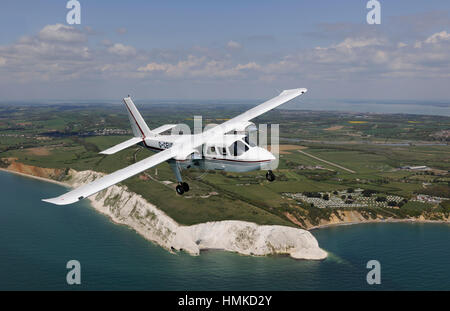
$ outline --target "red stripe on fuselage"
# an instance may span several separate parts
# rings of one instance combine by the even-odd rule
[[[204,158],[207,160],[225,161],[238,162],[253,163],[268,162],[272,160],[256,160],[252,161],[248,160],[240,160],[226,159],[210,158]]]
[[[272,160],[258,160],[254,161],[240,160],[226,159],[208,158],[204,157],[203,159],[207,160],[224,161],[238,162],[245,163],[257,163],[268,162]],[[166,149],[161,149],[156,147],[148,146],[147,147],[147,148],[156,150],[157,151],[162,151]],[[184,162],[188,160],[175,160],[179,162]]]

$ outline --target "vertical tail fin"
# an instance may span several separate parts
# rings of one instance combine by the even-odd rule
[[[135,137],[139,137],[143,138],[156,135],[149,129],[149,128],[134,104],[130,97],[127,97],[123,99],[123,100],[126,106],[133,133]]]

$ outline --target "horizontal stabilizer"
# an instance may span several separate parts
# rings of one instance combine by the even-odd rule
[[[152,130],[153,133],[158,134],[159,134],[166,131],[171,129],[177,126],[176,124],[166,124],[164,125],[163,125],[159,127]]]
[[[120,151],[136,144],[142,141],[143,139],[139,137],[134,137],[130,139],[112,147],[100,152],[100,154],[104,154],[108,155],[116,153],[119,151]]]

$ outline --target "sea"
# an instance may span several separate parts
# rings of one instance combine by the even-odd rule
[[[203,251],[200,256],[192,256],[182,252],[174,254],[146,240],[128,227],[115,224],[92,208],[87,200],[68,206],[55,206],[40,200],[58,195],[67,190],[63,186],[6,172],[0,171],[0,290],[262,290],[441,290],[450,290],[450,225],[434,223],[380,223],[337,226],[311,230],[321,247],[329,253],[328,259],[320,261],[296,260],[286,256],[251,257],[218,250]],[[69,260],[77,260],[80,264],[80,284],[68,285],[66,278],[72,267],[66,268]],[[380,265],[380,284],[368,284],[367,277],[374,267],[367,268],[367,262],[377,260]]]
[[[447,100],[429,100],[425,101],[421,100],[375,100],[353,99],[317,99],[305,97],[306,98],[297,99],[283,105],[279,109],[307,110],[316,111],[327,111],[351,113],[395,114],[425,115],[446,117],[450,117],[450,102]],[[253,100],[181,100],[177,99],[171,100],[164,99],[160,100],[152,99],[143,99],[137,100],[139,105],[167,105],[174,104],[197,105],[199,104],[224,106],[229,105],[240,105],[242,104],[254,106],[268,100],[267,99]],[[0,105],[4,104],[11,105],[28,105],[51,104],[72,104],[76,105],[93,104],[122,105],[119,99],[104,99],[102,100],[45,100],[23,101],[0,101]]]
[[[282,106],[282,109],[297,109],[302,110],[325,111],[351,112],[356,113],[394,114],[428,115],[446,117],[450,117],[450,103],[447,101],[439,101],[399,100],[320,100],[318,99],[304,100],[299,99]]]

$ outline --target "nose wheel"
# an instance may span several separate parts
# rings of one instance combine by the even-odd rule
[[[271,170],[270,170],[269,171],[268,170],[266,174],[266,178],[269,182],[273,182],[275,180],[275,176]]]
[[[177,194],[182,195],[186,192],[188,192],[190,188],[189,189],[189,185],[185,182],[181,182],[176,186],[176,190]]]

